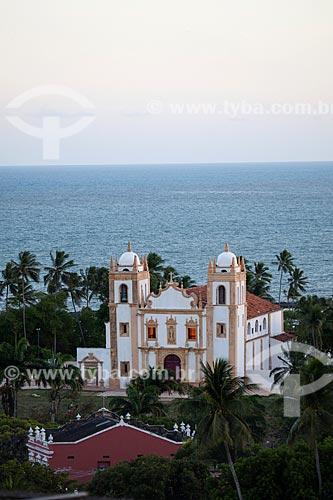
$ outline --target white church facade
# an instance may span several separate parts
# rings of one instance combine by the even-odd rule
[[[244,260],[235,257],[226,243],[225,250],[215,259],[209,263],[207,285],[185,289],[170,277],[169,282],[156,293],[150,292],[150,278],[146,256],[141,259],[133,252],[129,243],[127,251],[118,259],[110,261],[109,286],[109,321],[106,325],[106,348],[77,348],[77,361],[88,382],[100,387],[125,388],[133,375],[149,367],[165,368],[175,373],[177,378],[196,384],[200,383],[202,376],[200,367],[202,362],[211,364],[217,358],[226,358],[234,368],[235,375],[246,376],[268,388],[272,384],[268,374],[276,365],[283,341],[289,340],[288,335],[283,333],[283,310],[275,304],[246,292],[246,270]]]

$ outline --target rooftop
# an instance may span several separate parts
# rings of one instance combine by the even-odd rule
[[[53,442],[74,442],[98,433],[103,430],[114,427],[121,422],[121,417],[114,413],[104,408],[84,419],[74,420],[60,427],[47,429],[46,432],[47,438],[51,433],[53,437]],[[184,439],[183,432],[172,430],[168,430],[161,425],[149,425],[133,418],[124,418],[123,421],[133,427],[139,429],[149,432],[158,436],[163,437],[178,442],[182,442]]]
[[[246,292],[247,306],[247,319],[251,319],[265,314],[283,310],[280,306],[269,301],[261,298],[251,293]],[[207,305],[207,285],[203,285],[201,286],[197,286],[186,289],[188,295],[195,293],[199,297],[200,293],[201,294],[203,306]]]

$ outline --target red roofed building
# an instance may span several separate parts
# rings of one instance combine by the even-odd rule
[[[49,466],[56,471],[68,473],[70,478],[82,482],[87,482],[91,480],[97,470],[104,469],[121,461],[131,461],[143,455],[157,455],[167,457],[172,457],[182,445],[183,440],[188,439],[190,433],[189,426],[182,432],[177,430],[169,431],[162,426],[150,426],[127,416],[122,418],[104,408],[86,419],[78,419],[58,428],[45,430],[36,428],[35,432],[30,428],[27,444],[30,462],[37,462]]]

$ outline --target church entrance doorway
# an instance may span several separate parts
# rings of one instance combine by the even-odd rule
[[[180,380],[181,378],[181,362],[180,358],[176,355],[170,354],[165,357],[164,362],[164,369],[167,369],[169,373],[170,377],[172,377],[176,380]]]

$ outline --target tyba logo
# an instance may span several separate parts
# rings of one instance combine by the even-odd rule
[[[42,127],[37,127],[28,123],[17,115],[11,114],[6,116],[7,120],[15,127],[24,133],[42,140],[43,148],[43,159],[50,160],[57,160],[60,156],[60,139],[67,138],[76,135],[94,121],[96,117],[92,113],[94,106],[86,97],[67,87],[54,85],[47,85],[33,88],[21,94],[8,103],[6,110],[15,110],[19,109],[26,103],[33,99],[43,96],[60,96],[73,101],[87,111],[78,121],[66,127],[61,127],[60,114],[53,113],[42,115]]]

